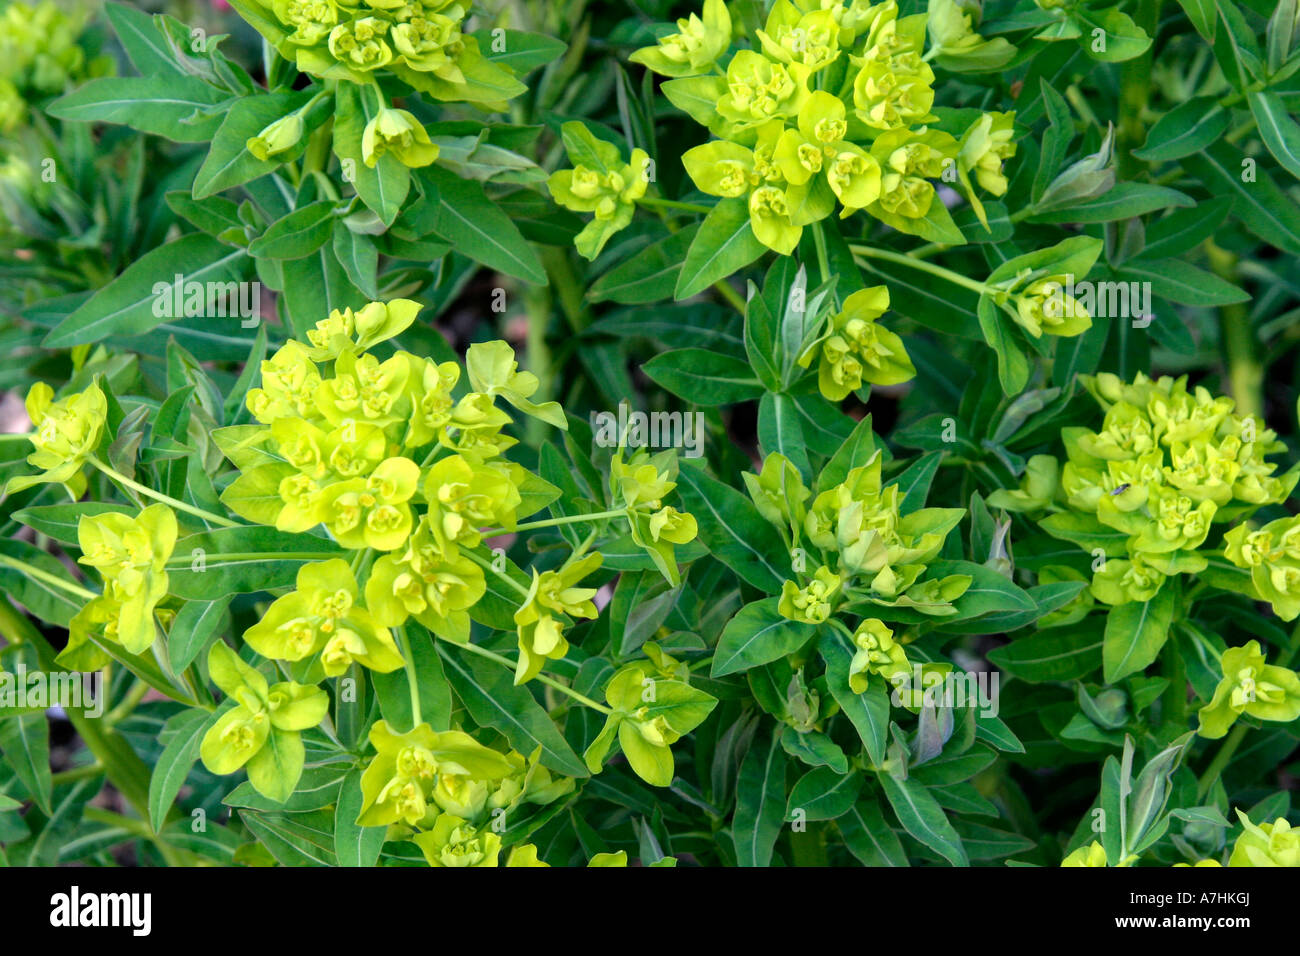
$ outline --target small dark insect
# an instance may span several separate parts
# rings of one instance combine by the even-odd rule
[[[1131,487],[1131,483],[1126,483],[1113,490],[1110,494],[1110,496],[1116,496],[1123,493]]]

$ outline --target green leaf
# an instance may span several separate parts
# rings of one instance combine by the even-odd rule
[[[24,864],[28,866],[52,867],[58,862],[61,849],[68,844],[70,838],[83,814],[85,806],[102,784],[102,778],[97,775],[84,780],[80,780],[65,788],[61,787],[56,794],[58,798],[42,828],[30,843],[23,846],[27,851]]]
[[[742,763],[737,788],[737,802],[732,824],[732,830],[738,865],[746,867],[765,867],[770,865],[776,841],[780,834],[786,802],[785,787],[786,758],[775,737],[754,741]]]
[[[188,601],[176,615],[167,636],[168,657],[173,671],[179,674],[189,667],[218,635],[221,628],[228,623],[229,598],[224,597],[213,601]]]
[[[1073,11],[1073,16],[1088,27],[1104,29],[1104,47],[1100,50],[1093,44],[1091,32],[1085,26],[1085,35],[1080,38],[1080,43],[1092,58],[1105,62],[1119,62],[1132,59],[1143,54],[1151,46],[1151,38],[1132,19],[1121,11],[1117,5],[1094,13],[1081,6]]]
[[[235,202],[222,196],[212,196],[202,200],[194,200],[187,190],[173,190],[165,194],[164,199],[171,210],[201,230],[216,238],[233,230],[243,233],[245,226],[239,217],[239,207]],[[242,241],[230,245],[241,245]]]
[[[257,178],[273,171],[284,163],[295,161],[305,148],[305,140],[289,150],[266,160],[259,160],[246,149],[247,140],[257,136],[268,125],[305,105],[311,94],[299,93],[276,93],[236,99],[213,138],[209,154],[196,175],[192,194],[195,199],[201,199]]]
[[[491,268],[531,283],[544,286],[549,282],[536,249],[524,239],[515,223],[488,198],[481,183],[462,179],[433,165],[418,171],[422,179],[433,184],[439,194],[440,204],[434,234],[452,244],[457,251]]]
[[[248,248],[249,255],[278,259],[299,259],[307,256],[319,249],[330,239],[335,220],[334,203],[327,200],[320,200],[298,209],[271,225],[264,234],[253,241]]]
[[[812,625],[787,619],[777,611],[778,598],[773,597],[750,603],[742,608],[727,624],[723,630],[714,653],[711,674],[715,678],[743,671],[781,658],[798,650],[813,636],[815,629]]]
[[[344,226],[334,228],[332,242],[334,254],[352,284],[371,302],[380,298],[377,275],[378,267],[378,251],[374,241],[367,235],[354,232]]]
[[[672,611],[682,593],[682,587],[673,588],[658,572],[631,572],[620,575],[610,606],[610,642],[620,657],[628,657],[636,653],[658,630]]]
[[[817,821],[837,819],[852,809],[862,788],[863,778],[859,772],[837,773],[828,767],[819,767],[808,772],[796,782],[789,795],[785,817],[787,821],[795,820],[797,811],[803,811],[803,821]]]
[[[819,649],[827,668],[826,677],[829,690],[843,712],[855,727],[873,765],[878,766],[884,763],[888,732],[890,701],[882,680],[871,680],[863,694],[853,693],[848,681],[851,656],[838,637],[829,637],[820,642]]]
[[[1181,255],[1194,249],[1217,231],[1233,208],[1232,196],[1220,196],[1200,202],[1195,207],[1177,211],[1146,226],[1145,244],[1138,258],[1147,261],[1160,260]]]
[[[397,730],[403,732],[415,726],[409,682],[409,668],[414,668],[422,721],[428,723],[436,733],[451,729],[452,700],[450,687],[431,635],[422,628],[408,624],[405,628],[411,654],[408,668],[385,673],[371,672],[371,679],[384,719]]]
[[[286,285],[283,297],[288,312],[287,319],[298,339],[305,339],[307,330],[335,310],[361,307],[367,302],[365,294],[350,281],[346,272],[335,256],[332,245],[326,244],[304,258],[280,261]]]
[[[687,464],[680,469],[677,489],[685,509],[696,518],[700,538],[713,555],[752,585],[771,595],[779,592],[788,575],[789,558],[784,545],[775,529],[763,519],[746,495],[710,477],[697,467]]]
[[[364,130],[370,117],[360,88],[347,82],[338,84],[335,101],[335,122],[331,146],[362,202],[387,226],[392,226],[399,214],[410,189],[411,171],[390,153],[385,153],[372,168],[364,162],[363,141]]]
[[[108,2],[104,7],[107,17],[133,66],[144,76],[153,76],[161,72],[184,77],[185,72],[169,51],[160,32],[155,25],[153,17],[139,9],[123,4]]]
[[[1175,303],[1204,307],[1216,307],[1249,301],[1251,297],[1246,291],[1208,272],[1178,259],[1170,259],[1154,262],[1144,258],[1130,261],[1114,273],[1122,281],[1150,282],[1154,295]]]
[[[0,718],[0,756],[11,769],[42,811],[48,815],[52,813],[53,789],[50,764],[49,727],[44,713],[32,713]]]
[[[1147,602],[1132,602],[1112,607],[1107,615],[1103,650],[1104,676],[1107,683],[1112,684],[1129,675],[1143,670],[1156,659],[1168,636],[1174,608],[1176,587],[1167,582],[1154,597]]]
[[[745,313],[743,331],[746,353],[750,365],[765,388],[771,391],[779,391],[783,386],[783,371],[781,367],[781,353],[783,349],[778,348],[778,320],[763,298],[755,294],[755,290],[751,283],[749,300]]]
[[[1130,535],[1100,523],[1092,514],[1072,512],[1059,512],[1046,517],[1039,522],[1040,527],[1053,537],[1074,543],[1089,551],[1100,549],[1108,556],[1119,556],[1125,554],[1126,543]]]
[[[106,122],[126,125],[145,133],[161,136],[176,142],[206,142],[214,137],[222,122],[222,112],[213,109],[230,98],[230,92],[219,90],[194,76],[109,77],[93,79],[50,104],[46,110],[56,118],[77,122]]]
[[[747,203],[743,198],[722,199],[706,216],[694,238],[683,263],[673,296],[679,300],[694,296],[715,283],[728,277],[757,259],[766,251],[766,247],[753,235]]]
[[[587,289],[587,295],[593,302],[610,301],[626,304],[640,304],[658,302],[672,296],[688,249],[697,232],[697,226],[691,225],[655,242],[604,274]]]
[[[108,337],[140,335],[175,317],[170,315],[174,284],[178,275],[186,294],[192,283],[238,283],[246,277],[249,260],[243,249],[234,249],[204,234],[191,234],[149,251],[55,326],[42,342],[46,348],[61,348],[100,341]],[[222,320],[236,326],[240,321],[236,316]]]
[[[994,351],[997,357],[998,375],[1001,387],[1005,395],[1017,395],[1023,390],[1028,381],[1030,370],[1028,358],[1019,346],[1010,318],[988,297],[980,297],[978,308],[979,325],[987,343]]]
[[[517,74],[522,75],[560,58],[568,48],[566,44],[558,39],[542,34],[510,29],[489,29],[485,28],[473,32],[486,59]]]
[[[111,513],[135,515],[136,509],[117,504],[86,501],[66,504],[30,507],[13,513],[13,519],[62,544],[78,545],[77,529],[81,517]]]
[[[322,766],[305,768],[292,795],[285,801],[281,802],[270,799],[260,793],[246,780],[224,797],[222,802],[227,806],[257,810],[281,812],[304,812],[333,806],[339,801],[341,783],[348,772],[347,764],[333,763]]]
[[[925,454],[920,457],[895,478],[887,481],[886,485],[897,485],[901,495],[899,509],[901,514],[906,515],[918,510],[924,506],[934,477],[944,453],[935,451]]]
[[[642,370],[655,382],[686,401],[703,406],[715,406],[745,401],[759,397],[764,389],[747,363],[728,355],[699,348],[684,348],[661,353],[643,365]]]
[[[887,773],[880,773],[877,778],[892,808],[907,832],[955,866],[968,866],[969,861],[960,838],[942,809],[923,785],[912,777],[900,782]]]
[[[1300,207],[1283,192],[1264,171],[1257,168],[1253,159],[1249,159],[1238,149],[1221,140],[1197,155],[1187,157],[1182,161],[1187,170],[1199,178],[1213,194],[1231,194],[1235,199],[1234,211],[1244,226],[1254,235],[1293,255],[1300,255]],[[1250,182],[1245,182],[1242,177],[1248,170],[1253,174]]]
[[[1171,188],[1141,183],[1121,182],[1100,196],[1066,208],[1052,210],[1031,216],[1028,221],[1036,223],[1101,223],[1131,218],[1170,207],[1191,207],[1195,202],[1187,195]]]
[[[291,814],[244,810],[239,811],[239,818],[275,858],[285,866],[337,866],[339,861],[335,853],[334,814],[325,810]]]
[[[1214,0],[1177,0],[1197,31],[1211,46],[1215,40],[1218,15]]]
[[[817,477],[816,488],[818,492],[826,491],[841,483],[852,469],[867,464],[876,450],[875,436],[872,427],[872,417],[869,413],[856,423],[853,430],[835,452]]]
[[[1284,102],[1276,93],[1265,91],[1251,91],[1246,95],[1262,139],[1274,157],[1293,177],[1300,178],[1300,127],[1291,116]]]
[[[1214,0],[1225,28],[1214,43],[1214,53],[1225,78],[1240,91],[1246,92],[1254,82],[1265,78],[1265,67],[1254,29],[1232,0]]]
[[[172,716],[164,726],[161,736],[164,746],[149,780],[148,807],[151,826],[157,831],[161,829],[168,813],[186,779],[198,758],[200,744],[205,733],[222,716],[222,712],[187,708]]]
[[[1143,146],[1133,151],[1133,155],[1147,162],[1163,162],[1178,159],[1196,152],[1215,142],[1224,134],[1230,122],[1229,112],[1219,105],[1216,97],[1197,97],[1184,102],[1159,119],[1150,130]]]
[[[1054,628],[1019,638],[988,653],[989,660],[1007,673],[1031,683],[1071,680],[1084,677],[1093,672],[1101,665],[1103,638],[1099,628],[1076,627]]]
[[[916,270],[901,269],[865,259],[860,261],[864,279],[870,282],[888,284],[891,298],[891,310],[935,331],[968,339],[979,339],[981,334],[976,314],[978,300],[976,294],[961,286]]]
[[[541,762],[553,770],[569,776],[584,778],[590,775],[585,764],[571,748],[546,712],[533,697],[529,688],[513,685],[511,672],[496,663],[485,661],[440,641],[435,645],[446,666],[446,675],[456,693],[476,723],[501,730],[517,751],[528,754],[541,747]]]
[[[964,848],[971,860],[992,860],[1031,850],[1036,846],[1035,842],[1018,833],[964,820],[959,820],[954,826],[960,837]]]
[[[780,453],[790,460],[806,481],[811,472],[801,419],[795,399],[788,395],[774,392],[765,392],[760,400],[758,422],[758,434],[760,449],[763,454]]]
[[[937,560],[928,565],[927,578],[940,578],[952,575],[965,575],[973,578],[969,588],[955,602],[963,618],[990,613],[1014,611],[1035,612],[1038,606],[1031,596],[1006,577],[993,569],[973,562],[958,560]]]
[[[848,849],[865,866],[885,866],[908,867],[908,860],[900,840],[886,820],[875,796],[868,796],[836,820],[837,825]]]
[[[207,531],[179,538],[174,553],[177,563],[184,561],[185,565],[168,567],[171,594],[187,600],[212,601],[238,593],[254,593],[274,588],[294,586],[298,569],[305,563],[339,557],[342,551],[334,542],[307,534],[291,534],[268,527],[244,526]]]
[[[371,867],[376,865],[384,844],[387,831],[387,827],[360,827],[355,822],[361,810],[362,796],[360,784],[362,769],[355,769],[344,778],[339,794],[335,817],[335,852],[339,865],[345,867]]]

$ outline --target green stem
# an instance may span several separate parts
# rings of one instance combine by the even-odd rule
[[[550,349],[547,342],[547,333],[552,311],[552,296],[549,287],[530,286],[524,293],[526,324],[525,364],[528,371],[535,375],[539,383],[538,391],[531,399],[539,405],[555,397],[555,387]],[[527,440],[530,445],[538,446],[545,440],[548,426],[539,419],[528,416],[525,427]]]
[[[1243,304],[1230,304],[1220,307],[1220,326],[1222,350],[1226,362],[1230,391],[1235,401],[1237,414],[1262,417],[1264,368],[1258,357],[1256,343],[1249,312]],[[1237,267],[1237,256],[1218,247],[1211,241],[1206,244],[1210,265],[1215,273],[1229,282],[1235,282]]]
[[[802,832],[791,832],[790,841],[794,865],[801,867],[824,867],[828,865],[828,855],[824,838],[825,823],[814,823]]]
[[[398,627],[396,631],[399,648],[404,660],[413,718],[413,726],[418,727],[423,723],[418,686],[418,677],[409,638],[404,627]]]
[[[239,523],[188,504],[147,487],[120,473],[96,457],[92,456],[87,461],[111,479],[128,488],[205,521],[225,527],[242,527]]]
[[[822,284],[830,280],[830,274],[829,258],[823,225],[820,221],[813,224],[813,233]],[[833,290],[833,295],[837,305],[839,301],[838,292]]]
[[[555,293],[555,299],[574,333],[582,332],[592,322],[592,315],[586,304],[586,287],[577,274],[571,257],[568,252],[556,247],[548,247],[541,250],[543,265]]]
[[[731,305],[743,316],[746,312],[747,308],[747,302],[724,280],[720,280],[712,287]]]
[[[1222,745],[1211,763],[1198,780],[1197,797],[1198,802],[1204,798],[1223,770],[1231,760],[1240,744],[1248,732],[1249,728],[1247,724],[1237,724]]]
[[[1100,127],[1101,125],[1087,100],[1075,85],[1070,85],[1064,93],[1067,100],[1087,125]]]
[[[710,213],[714,207],[700,204],[684,202],[649,196],[644,196],[637,200],[638,204],[655,208],[674,209],[693,213],[704,214]]]
[[[1119,100],[1119,115],[1118,130],[1120,175],[1123,180],[1137,179],[1145,167],[1145,163],[1133,156],[1132,151],[1139,148],[1146,139],[1146,130],[1143,120],[1148,105],[1151,88],[1152,45],[1144,54],[1124,62],[1120,67],[1121,85]],[[1138,0],[1133,16],[1134,22],[1150,36],[1154,37],[1159,21],[1160,0]]]
[[[606,715],[613,713],[612,709],[593,700],[552,678],[547,675],[539,673],[534,679],[567,695],[582,704]],[[471,643],[464,643],[456,646],[502,665],[514,671],[517,663],[506,657]]]
[[[130,689],[121,702],[104,716],[105,723],[111,727],[115,726],[123,719],[131,714],[136,706],[141,702],[151,688],[149,684],[143,681],[139,681]]]
[[[264,561],[270,558],[282,560],[323,561],[341,557],[338,552],[260,552],[256,553],[239,553],[221,554],[221,561],[226,562],[243,562]],[[191,559],[183,557],[174,557],[166,562],[166,568],[188,567],[191,563]]]
[[[1185,661],[1178,640],[1170,640],[1161,659],[1165,669],[1165,675],[1170,685],[1165,692],[1165,701],[1168,714],[1167,720],[1181,727],[1187,723],[1187,682]]]
[[[982,294],[993,291],[987,284],[962,275],[931,262],[915,259],[907,255],[867,246],[852,245],[848,246],[856,258],[872,258],[890,262],[928,273],[952,283]]]
[[[61,589],[70,594],[88,600],[93,599],[99,595],[73,583],[69,582],[19,559],[0,554],[0,565],[8,566],[36,580]]]
[[[505,571],[498,571],[491,561],[485,559],[468,549],[462,549],[460,553],[465,556],[485,570],[495,573],[522,597],[526,598],[530,590],[521,585]]]
[[[51,774],[52,785],[56,787],[60,785],[69,783],[95,776],[104,772],[104,767],[99,761]]]
[[[598,529],[592,528],[587,536],[569,556],[565,563],[567,567],[583,557],[597,537]]]
[[[601,520],[626,514],[626,509],[614,509],[606,511],[588,514],[563,516],[558,518],[546,519],[520,524],[513,528],[501,528],[489,529],[481,532],[482,538],[489,539],[504,534],[591,521]]]

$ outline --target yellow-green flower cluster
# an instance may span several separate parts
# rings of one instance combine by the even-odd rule
[[[1049,533],[1105,552],[1092,578],[1091,591],[1097,600],[1111,605],[1152,599],[1171,575],[1201,572],[1207,565],[1204,546],[1216,525],[1229,523],[1265,505],[1284,502],[1297,481],[1297,471],[1276,476],[1277,465],[1265,457],[1284,448],[1259,418],[1235,414],[1232,399],[1215,396],[1203,387],[1189,388],[1186,378],[1153,380],[1140,373],[1131,384],[1105,372],[1083,380],[1106,413],[1099,431],[1073,426],[1062,431],[1068,459],[1062,468],[1051,456],[1036,456],[1020,492],[995,491],[988,504],[1014,511],[1060,511],[1043,522]],[[1227,558],[1250,571],[1260,598],[1271,602],[1279,615],[1291,619],[1300,614],[1300,533],[1289,518],[1254,531],[1242,523],[1224,536]],[[1125,537],[1114,544],[1116,530]]]
[[[761,515],[778,528],[788,544],[806,555],[811,574],[785,583],[778,610],[788,618],[814,624],[823,623],[844,600],[863,600],[884,606],[907,607],[928,615],[943,616],[957,613],[951,602],[964,593],[972,581],[966,574],[921,580],[927,565],[939,555],[947,535],[963,517],[964,509],[923,508],[903,516],[898,485],[883,485],[879,450],[866,463],[851,470],[839,484],[813,496],[790,461],[778,453],[768,455],[759,474],[744,474],[748,491]]]
[[[526,804],[547,805],[573,791],[572,778],[555,778],[537,760],[538,753],[527,759],[517,752],[502,753],[486,747],[462,731],[435,732],[424,722],[405,734],[397,734],[385,720],[373,725],[368,736],[376,752],[363,773],[361,783],[363,803],[357,822],[362,826],[388,826],[393,838],[409,838],[420,847],[430,867],[496,867],[502,843],[499,833]]]
[[[672,783],[675,765],[671,745],[704,721],[718,701],[710,695],[691,686],[686,681],[663,675],[648,662],[639,662],[622,667],[608,682],[604,694],[611,708],[605,726],[585,752],[584,758],[591,772],[598,773],[616,741],[636,774],[651,785],[667,787]]]
[[[904,646],[894,639],[894,631],[879,619],[865,618],[853,633],[854,653],[849,670],[849,684],[854,693],[862,693],[867,689],[869,677],[874,674],[891,682],[899,675],[910,675],[911,669]]]
[[[1213,739],[1223,737],[1238,717],[1244,714],[1262,720],[1289,722],[1300,718],[1300,675],[1288,668],[1267,664],[1258,641],[1252,640],[1243,646],[1226,649],[1221,658],[1222,680],[1217,687],[1211,701],[1200,709],[1198,734]]]
[[[808,367],[814,358],[818,358],[818,384],[821,395],[833,401],[839,401],[866,384],[879,385],[899,384],[915,377],[915,370],[901,338],[875,321],[889,308],[889,289],[883,285],[857,291],[845,299],[839,312],[830,318],[825,335],[806,350],[799,360],[801,366]]]
[[[136,517],[111,511],[96,515],[82,515],[78,524],[78,540],[82,555],[79,563],[96,569],[103,582],[103,593],[89,601],[69,623],[69,643],[58,659],[62,664],[82,670],[94,670],[108,663],[108,655],[91,640],[116,644],[131,654],[142,654],[153,645],[157,631],[156,612],[168,594],[169,578],[165,567],[173,552],[178,532],[177,518],[166,504],[153,504],[143,509]]]
[[[1228,863],[1228,867],[1300,867],[1300,829],[1292,827],[1286,817],[1279,817],[1271,823],[1254,824],[1239,808],[1236,813],[1244,829],[1236,841]]]
[[[391,73],[413,88],[443,101],[468,101],[493,109],[504,109],[507,100],[525,91],[511,70],[484,56],[475,37],[462,32],[469,6],[459,0],[234,0],[233,6],[300,70],[325,79],[341,80],[364,86],[377,83],[381,73]]]
[[[709,195],[746,201],[754,234],[765,246],[786,255],[798,244],[804,228],[838,211],[843,218],[861,210],[901,231],[951,242],[955,228],[933,184],[943,178],[964,189],[983,220],[973,182],[995,197],[1005,193],[1007,185],[1000,166],[1014,153],[1011,114],[984,114],[958,139],[934,127],[934,75],[928,60],[939,52],[959,58],[982,38],[971,32],[970,17],[946,18],[940,44],[925,54],[928,14],[900,17],[896,0],[873,4],[857,0],[776,0],[763,28],[744,38],[748,46],[731,53],[732,21],[723,0],[706,0],[702,16],[679,22],[679,30],[631,58],[670,78],[662,87],[668,98],[711,131],[718,139],[687,151],[682,162],[697,188]]]
[[[41,483],[61,483],[75,500],[86,491],[87,482],[82,469],[98,448],[104,433],[107,410],[107,400],[101,388],[94,383],[83,391],[55,401],[53,389],[45,382],[36,382],[26,396],[26,410],[34,429],[29,438],[35,450],[26,458],[29,464],[41,470],[41,474],[33,476],[14,476],[6,483],[5,493],[10,494]]]
[[[1233,564],[1250,571],[1252,584],[1260,597],[1271,605],[1275,613],[1284,620],[1291,621],[1300,615],[1300,515],[1271,521],[1255,531],[1246,522],[1233,528],[1225,534],[1225,555]]]
[[[247,407],[260,424],[219,431],[216,438],[242,472],[222,496],[236,515],[289,532],[305,532],[322,525],[343,548],[376,555],[365,582],[359,582],[346,561],[336,560],[303,567],[296,591],[277,600],[245,638],[261,655],[295,662],[318,655],[325,675],[339,675],[355,662],[385,673],[403,665],[390,630],[413,618],[442,637],[463,642],[469,635],[468,609],[486,593],[484,570],[464,553],[479,546],[484,528],[512,530],[524,485],[537,479],[502,455],[517,441],[503,431],[513,419],[495,404],[497,397],[554,425],[566,424],[558,404],[529,401],[539,384],[535,376],[518,370],[513,351],[503,341],[473,345],[466,359],[471,390],[453,397],[463,371],[456,362],[436,363],[399,349],[384,360],[367,350],[403,332],[421,308],[407,299],[334,312],[307,334],[307,343],[290,341],[262,364],[262,385],[249,391]]]
[[[225,775],[246,768],[252,786],[269,799],[283,802],[292,794],[300,778],[305,760],[305,750],[300,733],[321,723],[328,711],[329,698],[320,688],[292,682],[279,682],[271,686],[261,673],[243,661],[222,641],[213,644],[208,658],[209,672],[213,680],[235,703],[206,732],[200,744],[200,758],[210,772]]]
[[[595,138],[581,122],[569,122],[563,126],[564,144],[574,168],[557,171],[549,177],[547,185],[554,200],[571,211],[593,214],[593,218],[575,238],[575,247],[585,258],[594,259],[612,236],[631,223],[637,200],[645,195],[649,181],[649,157],[642,149],[633,150],[629,162],[623,162],[617,146]]]
[[[111,58],[99,57],[87,62],[85,50],[77,43],[85,25],[84,15],[66,12],[50,0],[37,4],[13,1],[0,12],[0,133],[8,132],[23,122],[30,101],[61,92],[69,86],[89,76],[105,75],[113,71]]]
[[[1234,844],[1227,864],[1228,868],[1247,867],[1300,867],[1300,829],[1293,828],[1284,816],[1270,823],[1254,824],[1243,810],[1237,809],[1236,813],[1244,829]],[[1074,851],[1062,860],[1062,866],[1087,867],[1104,867],[1108,865],[1105,850],[1100,842],[1095,841]],[[1174,867],[1222,867],[1222,862],[1214,859],[1201,859],[1193,864],[1177,863]],[[1126,865],[1135,862],[1135,857],[1120,863]]]
[[[513,350],[501,340],[469,347],[463,375],[458,362],[434,362],[399,349],[382,359],[369,350],[406,330],[420,309],[414,301],[396,300],[333,313],[307,333],[307,342],[289,341],[261,365],[261,386],[250,390],[245,404],[259,424],[218,430],[216,440],[242,473],[221,496],[232,511],[251,521],[298,534],[322,526],[335,542],[358,554],[352,563],[339,559],[304,565],[295,591],[277,599],[244,639],[263,657],[292,662],[316,660],[324,676],[339,676],[354,663],[385,673],[404,664],[391,630],[413,619],[441,638],[464,643],[470,636],[469,610],[486,594],[485,555],[477,555],[486,531],[513,532],[526,490],[556,490],[503,455],[517,441],[504,430],[513,420],[496,400],[557,427],[567,427],[558,403],[532,401],[540,381],[518,367]],[[519,649],[516,683],[528,681],[569,649],[563,633],[572,617],[596,617],[592,590],[580,582],[601,565],[601,555],[579,553],[559,568],[533,572],[530,588],[514,581],[522,599],[514,616]],[[615,503],[626,510],[634,541],[646,549],[668,578],[677,580],[673,546],[695,538],[694,519],[661,502],[675,485],[675,453],[652,457],[639,454],[626,463],[616,455],[611,480]]]

